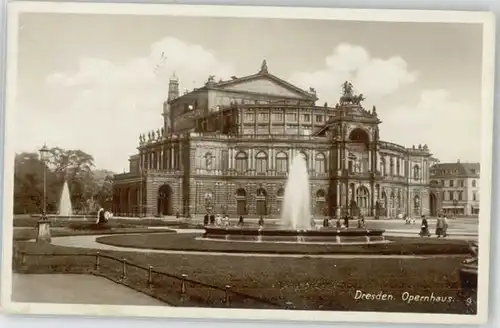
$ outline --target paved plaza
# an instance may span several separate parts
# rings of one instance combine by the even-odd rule
[[[117,284],[107,279],[90,275],[66,274],[18,274],[14,273],[12,285],[12,301],[16,302],[43,303],[80,304],[116,305],[153,306],[166,306],[166,304],[144,294],[135,291],[125,286]]]
[[[418,236],[421,220],[420,218],[416,218],[414,224],[406,224],[402,219],[387,219],[377,220],[368,218],[365,223],[366,227],[370,229],[381,229],[386,230],[384,235],[389,236],[397,236],[405,237]],[[457,218],[448,220],[449,225],[448,234],[450,239],[471,240],[478,240],[478,230],[479,222],[477,218]],[[280,225],[280,218],[268,218],[264,220],[266,225]],[[428,221],[430,233],[434,234],[436,223],[436,219],[429,217]],[[250,218],[245,218],[246,225],[257,225],[259,218],[254,217]],[[202,216],[187,220],[192,223],[202,224],[203,220]],[[168,222],[173,222],[186,221],[186,219],[177,219],[174,217],[167,217],[163,219]],[[236,218],[230,218],[230,225],[237,225],[238,219]],[[316,217],[316,225],[322,226],[322,219]],[[356,228],[357,220],[351,220],[349,225]],[[202,230],[190,231],[190,233],[197,232],[202,232]],[[161,228],[159,227],[149,227],[152,228]]]

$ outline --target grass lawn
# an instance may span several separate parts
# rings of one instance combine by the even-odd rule
[[[100,251],[101,255],[110,255],[146,267],[151,264],[155,270],[177,276],[187,274],[189,279],[222,288],[216,289],[187,283],[185,298],[180,293],[181,286],[180,281],[171,277],[153,274],[153,288],[147,288],[147,271],[127,266],[128,279],[123,283],[135,289],[145,292],[174,305],[195,306],[224,306],[224,285],[232,285],[231,290],[255,297],[250,299],[238,294],[231,294],[231,306],[245,308],[284,308],[286,302],[292,302],[296,309],[313,310],[374,311],[446,313],[475,313],[475,309],[456,298],[459,286],[458,270],[462,257],[418,259],[328,259],[304,257],[297,258],[181,255],[106,251]],[[95,251],[16,241],[14,254],[21,252],[50,254],[50,256],[27,256],[24,266],[19,264],[19,257],[15,258],[13,265],[15,271],[31,273],[70,272],[91,272],[95,264]],[[417,295],[452,296],[454,301],[445,303],[419,302],[410,304],[400,299],[403,292]],[[122,264],[101,257],[100,273],[117,281],[122,271]],[[368,293],[382,292],[393,295],[394,301],[355,300],[354,296],[358,289]],[[64,255],[70,253],[88,254],[88,256]]]
[[[56,237],[68,236],[89,235],[110,235],[117,234],[130,233],[151,234],[160,232],[169,233],[174,233],[174,230],[164,229],[152,229],[137,227],[139,228],[112,228],[101,230],[76,230],[68,228],[64,228],[54,229],[51,230],[51,236]],[[24,241],[29,240],[36,239],[37,235],[36,227],[32,229],[13,229],[13,239],[17,241]]]
[[[430,238],[406,237],[386,237],[393,242],[384,244],[358,245],[322,245],[314,244],[270,243],[231,242],[207,240],[194,240],[201,234],[170,234],[166,235],[161,233],[152,235],[120,235],[100,237],[96,240],[101,243],[115,246],[154,249],[165,249],[176,250],[239,253],[237,252],[272,253],[319,254],[333,254],[337,253],[348,254],[399,254],[403,255],[416,254],[470,254],[469,244],[465,241]]]
[[[140,218],[134,219],[112,218],[108,220],[108,224],[116,228],[127,228],[140,227],[155,226],[159,227],[162,226],[166,227],[173,226],[181,227],[190,225],[188,223],[178,222],[169,222],[156,218]],[[73,219],[63,218],[50,218],[52,228],[53,227],[67,227],[72,224],[77,224],[83,221],[89,222],[95,222],[95,218],[77,218]],[[19,215],[14,217],[13,224],[14,227],[36,227],[40,218],[27,215]]]

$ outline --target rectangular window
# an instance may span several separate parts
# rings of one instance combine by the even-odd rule
[[[310,122],[311,119],[310,114],[304,114],[304,122]]]
[[[252,113],[246,113],[245,116],[245,121],[254,121],[254,114]]]
[[[273,113],[272,115],[272,119],[273,121],[282,122],[283,120],[283,113]]]
[[[454,187],[454,180],[450,180],[449,183],[449,187]]]
[[[309,136],[311,134],[311,130],[309,129],[300,129],[299,132],[300,135]]]
[[[316,115],[316,122],[318,123],[322,123],[323,121],[323,116],[321,115]]]
[[[287,121],[291,121],[296,122],[297,120],[297,114],[295,113],[288,113],[287,116]]]
[[[453,191],[449,191],[449,200],[454,200],[454,192]]]
[[[269,121],[269,114],[267,113],[259,113],[258,116],[258,121],[265,122]]]
[[[460,187],[464,187],[465,184],[464,180],[460,180]]]
[[[473,195],[473,201],[477,201],[477,196],[476,192],[473,192],[472,197]]]
[[[461,201],[463,200],[463,191],[459,191],[458,194],[458,200]]]

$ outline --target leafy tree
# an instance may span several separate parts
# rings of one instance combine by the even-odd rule
[[[63,185],[67,180],[74,212],[87,212],[95,210],[96,206],[110,207],[112,199],[112,182],[113,172],[105,170],[94,170],[94,160],[92,156],[80,150],[66,150],[58,147],[50,148],[46,166],[40,159],[37,153],[21,153],[16,155],[15,162],[14,199],[14,213],[41,213],[43,206],[43,181],[44,167],[46,167],[47,183],[47,212],[52,213],[57,212],[58,206]]]
[[[39,158],[37,153],[23,153],[15,155],[14,186],[14,213],[41,213],[43,209],[43,186],[44,164]],[[46,169],[47,192],[46,196],[48,213],[52,211],[57,207],[57,195],[59,192],[58,181],[57,177],[48,169]]]

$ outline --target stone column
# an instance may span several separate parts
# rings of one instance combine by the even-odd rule
[[[233,165],[234,159],[234,149],[232,148],[230,148],[228,154],[229,154],[228,157],[229,157],[228,160],[228,168],[229,170],[234,169],[234,163]]]
[[[373,169],[372,168],[372,153],[371,146],[368,151],[368,170],[370,173]]]
[[[337,218],[340,217],[340,211],[342,200],[341,190],[341,186],[339,182],[337,180],[336,184],[335,189],[336,187],[336,202],[335,215]]]
[[[275,168],[275,152],[274,148],[269,148],[268,151],[269,163],[268,167],[270,170],[274,170]]]
[[[315,166],[315,151],[314,153],[313,149],[309,149],[309,159],[310,157],[309,164],[309,170],[314,170]]]
[[[183,157],[182,144],[179,143],[178,147],[178,161],[179,161],[178,165],[178,169],[182,170],[184,169],[183,164]]]
[[[170,169],[174,169],[175,167],[174,168],[175,162],[174,158],[175,156],[175,151],[173,143],[170,148]]]

